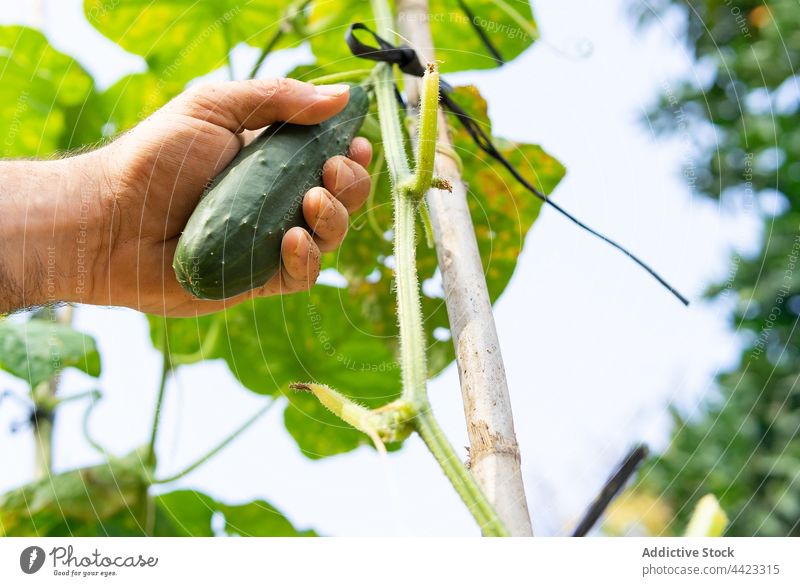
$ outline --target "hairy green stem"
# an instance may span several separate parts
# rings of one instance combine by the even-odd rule
[[[403,399],[415,405],[421,405],[425,402],[427,374],[425,346],[418,277],[416,267],[416,236],[415,232],[416,206],[414,201],[397,191],[394,197],[395,213],[394,253],[396,265],[396,280],[400,334],[400,345],[401,367],[403,374]]]
[[[405,151],[405,145],[395,93],[393,68],[385,63],[379,63],[372,73],[385,155],[392,182],[394,210],[394,247],[397,302],[400,336],[400,360],[403,386],[402,399],[414,411],[413,425],[480,526],[485,535],[499,536],[509,535],[472,475],[459,460],[453,448],[442,432],[431,411],[426,390],[427,373],[422,312],[415,255],[416,251],[415,224],[418,202],[430,188],[435,147],[438,100],[438,79],[436,83],[435,98],[429,95],[422,106],[427,111],[422,115],[420,149],[430,150],[430,176],[419,173],[423,180],[417,183],[411,173]],[[393,20],[387,0],[371,0],[378,35],[388,40],[395,38],[391,28]],[[428,154],[417,152],[418,166],[426,164]],[[413,180],[411,191],[403,188]]]
[[[439,89],[439,74],[434,65],[429,63],[423,82],[420,103],[420,114],[418,138],[416,148],[415,167],[413,177],[404,188],[417,200],[421,200],[430,188],[433,179],[436,148]]]
[[[394,245],[398,315],[400,335],[400,359],[403,387],[403,398],[414,405],[421,395],[424,401],[425,385],[427,377],[420,297],[415,256],[415,232],[416,202],[405,195],[401,186],[406,184],[412,177],[404,148],[404,141],[397,104],[394,94],[394,80],[391,67],[379,63],[375,72],[375,90],[385,155],[392,180],[395,222]]]
[[[427,204],[424,199],[420,203],[419,210],[426,241],[428,248],[433,249],[435,246],[433,231],[429,210]]]
[[[428,448],[437,460],[445,474],[479,525],[484,536],[503,537],[509,534],[471,474],[461,461],[439,426],[429,407],[418,413],[415,420],[417,430]]]
[[[273,399],[243,423],[216,446],[181,471],[166,477],[153,480],[153,484],[162,484],[172,482],[185,476],[203,465],[217,454],[224,449],[265,414],[278,402]]]
[[[368,196],[366,213],[368,222],[372,230],[379,238],[383,239],[385,232],[378,223],[375,211],[375,198],[379,181],[380,175],[383,171],[385,160],[383,148],[378,148],[375,158],[375,171],[372,179],[370,191]]]
[[[373,85],[378,106],[378,115],[385,156],[393,188],[409,178],[411,173],[404,147],[404,137],[400,121],[400,116],[394,93],[395,82],[391,66],[385,63],[379,63],[373,70]]]

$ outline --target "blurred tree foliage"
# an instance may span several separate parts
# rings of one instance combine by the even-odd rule
[[[717,377],[722,393],[707,402],[703,416],[687,418],[675,412],[675,431],[669,448],[644,467],[635,490],[661,496],[673,509],[671,524],[665,531],[675,533],[684,527],[697,500],[707,493],[715,493],[731,520],[727,535],[800,536],[800,368],[797,325],[800,311],[800,197],[800,81],[796,72],[800,59],[800,12],[796,1],[660,0],[639,13],[646,24],[676,9],[687,14],[685,41],[697,62],[696,78],[666,92],[652,117],[657,129],[668,132],[684,132],[693,137],[701,153],[684,173],[698,192],[749,213],[758,214],[764,224],[762,248],[754,258],[733,258],[729,280],[709,290],[710,299],[736,298],[733,323],[745,345],[738,368]]]

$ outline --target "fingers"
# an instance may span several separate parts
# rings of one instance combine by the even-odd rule
[[[351,144],[348,153],[348,157],[366,169],[370,164],[372,157],[372,145],[365,137],[355,137]]]
[[[330,159],[324,164],[322,177],[324,187],[338,199],[350,213],[359,208],[366,200],[369,194],[370,186],[370,176],[363,166],[353,160],[343,156],[337,156]],[[365,159],[365,154],[361,151],[358,156]]]
[[[280,293],[290,293],[308,289],[313,285],[319,275],[320,269],[320,251],[317,245],[305,230],[295,226],[287,232],[283,237],[281,249],[282,267],[279,275],[280,281]]]
[[[321,252],[329,252],[337,248],[343,240],[347,232],[349,220],[349,214],[362,205],[369,195],[370,187],[370,177],[364,167],[369,164],[372,154],[371,144],[365,139],[358,137],[352,143],[349,150],[349,158],[338,156],[328,159],[323,168],[323,182],[326,188],[316,187],[307,192],[303,201],[303,209],[305,220],[314,233],[313,237]]]
[[[303,209],[305,220],[314,233],[314,239],[321,252],[330,252],[339,246],[347,233],[349,216],[348,212],[344,205],[327,190],[316,186],[307,192],[303,201]]]
[[[272,78],[274,79],[221,82],[197,85],[179,96],[173,106],[183,113],[199,119],[205,120],[234,132],[244,129],[257,129],[277,121],[288,121],[298,124],[315,124],[333,116],[344,108],[349,98],[349,85],[325,85],[317,86],[289,78]]]

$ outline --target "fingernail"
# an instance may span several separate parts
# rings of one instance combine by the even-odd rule
[[[313,241],[308,231],[304,230],[303,231],[304,238],[298,240],[296,244],[295,251],[295,255],[299,256],[302,255],[308,255],[311,249],[311,244]]]
[[[349,187],[355,180],[355,176],[346,159],[342,161],[337,167],[336,165],[334,181],[334,191],[338,193]]]
[[[328,97],[337,97],[349,91],[349,86],[345,84],[336,84],[332,85],[324,85],[316,86],[316,90],[318,94]]]
[[[320,202],[317,214],[318,220],[326,220],[335,214],[336,210],[334,199],[333,195],[327,192],[322,192],[320,198]]]

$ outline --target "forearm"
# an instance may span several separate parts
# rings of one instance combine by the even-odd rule
[[[0,313],[37,305],[62,301],[81,301],[89,298],[92,285],[91,274],[103,242],[105,229],[100,221],[103,213],[93,152],[74,157],[49,161],[0,161],[0,303]]]

